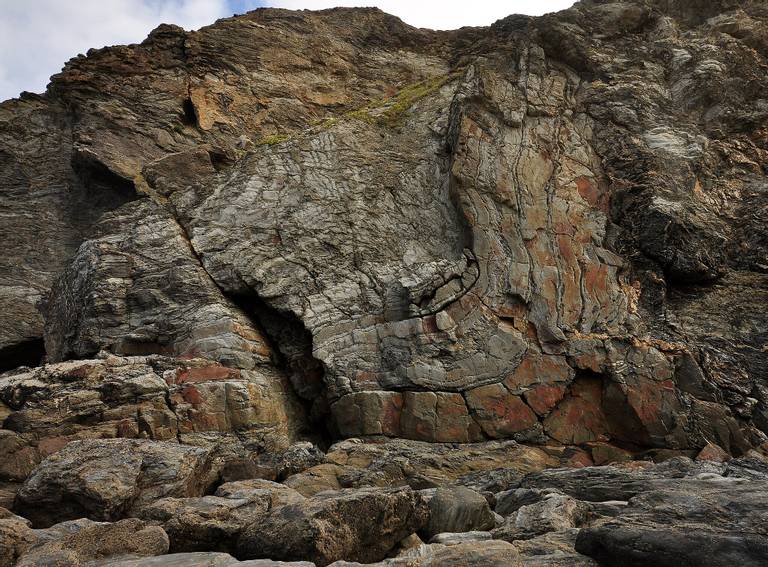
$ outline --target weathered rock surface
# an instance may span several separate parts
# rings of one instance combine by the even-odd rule
[[[136,519],[127,519],[111,524],[93,524],[33,548],[21,558],[17,565],[21,567],[41,567],[45,565],[70,565],[75,566],[107,557],[126,555],[131,556],[154,556],[166,554],[169,548],[169,540],[162,528],[150,525]]]
[[[64,362],[0,375],[0,403],[6,403],[9,410],[0,433],[0,449],[7,458],[0,462],[0,479],[23,481],[40,461],[73,440],[89,438],[143,438],[178,441],[210,447],[222,442],[253,452],[286,449],[303,426],[303,409],[293,400],[287,381],[257,370],[241,370],[225,366],[203,358],[181,359],[153,355],[124,357],[109,356],[102,359]]]
[[[8,241],[1,264],[5,367],[96,354],[194,356],[265,377],[265,396],[287,407],[294,394],[305,400],[314,420],[330,418],[332,436],[382,435],[440,442],[468,442],[499,438],[579,444],[611,441],[632,451],[656,447],[696,451],[711,442],[736,455],[764,441],[766,319],[762,310],[766,289],[764,132],[765,13],[759,2],[715,3],[708,20],[684,2],[585,2],[542,18],[511,16],[486,29],[433,32],[414,29],[376,10],[333,10],[315,13],[260,10],[192,32],[162,25],[139,45],[98,50],[69,62],[44,96],[28,96],[2,105],[3,207]],[[46,131],[46,144],[30,146],[39,131]]]
[[[248,526],[259,523],[271,510],[283,505],[301,502],[304,498],[297,492],[286,486],[262,480],[225,483],[218,488],[215,495],[192,498],[164,498],[143,507],[137,513],[141,518],[161,522],[170,539],[171,552],[212,551],[224,551],[234,553],[240,532]]]
[[[0,567],[13,567],[17,561],[37,540],[28,520],[14,515],[4,508],[0,508]]]
[[[68,62],[43,93],[0,103],[0,500],[24,518],[0,514],[0,567],[17,561],[101,565],[273,565],[272,559],[381,562],[385,565],[763,564],[766,560],[764,483],[768,482],[768,127],[768,9],[762,0],[582,0],[569,9],[540,17],[509,16],[488,27],[439,32],[415,29],[375,9],[335,9],[316,12],[261,9],[190,32],[162,24],[141,44],[93,50]],[[159,525],[169,533],[171,551],[201,551],[158,558],[116,557],[137,541],[89,549],[85,536],[135,525],[116,521],[129,517],[161,553]]]
[[[682,480],[661,489],[645,492],[633,498],[626,511],[615,519],[596,527],[583,529],[576,541],[576,549],[580,552],[592,556],[602,564],[638,566],[652,564],[662,566],[680,565],[683,557],[685,564],[707,566],[743,565],[748,566],[764,565],[768,560],[768,534],[765,529],[768,516],[767,483],[730,477],[717,477],[705,480]]]
[[[407,552],[399,557],[372,564],[378,567],[436,567],[440,566],[455,567],[466,565],[476,565],[486,567],[520,567],[522,563],[514,546],[502,541],[483,541],[462,543],[451,545],[435,544],[423,545]],[[357,567],[362,564],[342,561],[332,564],[334,567]]]
[[[130,559],[117,559],[93,562],[93,567],[315,567],[313,563],[307,562],[288,562],[274,561],[265,559],[261,560],[239,561],[226,553],[204,552],[184,553],[166,555],[161,557]]]
[[[522,506],[509,516],[504,524],[492,531],[492,536],[496,539],[500,539],[508,541],[525,540],[550,532],[562,531],[572,528],[580,527],[585,524],[589,516],[589,507],[581,502],[565,495],[550,493],[535,503]]]
[[[486,499],[476,492],[464,487],[440,487],[433,491],[429,490],[421,492],[429,504],[429,520],[426,526],[421,531],[422,539],[429,541],[435,535],[446,532],[468,532],[476,530],[483,531],[495,527],[495,518]]]
[[[342,559],[371,563],[382,559],[400,540],[423,527],[429,518],[429,509],[419,494],[408,488],[374,489],[363,488],[323,493],[308,499],[276,508],[244,530],[239,536],[237,554],[241,558],[268,558],[280,560],[308,559],[321,567]]]
[[[430,443],[397,439],[379,439],[368,442],[353,439],[340,442],[330,447],[326,457],[326,463],[312,467],[301,473],[288,477],[284,482],[306,495],[324,490],[351,487],[405,485],[418,489],[432,488],[447,484],[472,483],[477,475],[488,475],[499,474],[499,470],[512,472],[513,482],[518,483],[523,474],[560,464],[556,451],[549,452],[541,448],[522,445],[512,441],[499,441],[459,445],[439,443]]]
[[[166,442],[131,440],[87,440],[73,442],[44,460],[26,481],[16,497],[14,508],[41,528],[61,521],[86,517],[97,520],[111,521],[138,510],[163,497],[197,496],[203,494],[216,479],[208,450]]]

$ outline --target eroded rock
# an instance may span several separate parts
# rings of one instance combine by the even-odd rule
[[[42,462],[28,478],[16,497],[14,508],[30,519],[36,527],[46,527],[61,521],[83,517],[108,521],[118,519],[163,497],[174,496],[179,497],[202,495],[217,478],[210,461],[210,452],[204,449],[180,445],[176,443],[120,439],[74,441]]]
[[[279,560],[307,559],[319,565],[325,565],[341,559],[370,563],[383,559],[387,552],[406,536],[420,529],[428,519],[428,509],[419,494],[407,488],[381,489],[363,489],[322,493],[306,500],[278,507],[242,532],[238,541],[237,553],[240,558],[266,557]]]

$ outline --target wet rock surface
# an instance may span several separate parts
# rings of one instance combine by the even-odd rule
[[[160,566],[396,565],[762,565],[768,562],[765,491],[768,480],[768,168],[768,10],[762,1],[582,0],[569,9],[540,17],[509,16],[488,27],[439,32],[416,29],[376,9],[335,9],[316,12],[261,9],[190,32],[163,24],[140,44],[97,49],[69,61],[44,92],[0,103],[0,538],[0,565]]]

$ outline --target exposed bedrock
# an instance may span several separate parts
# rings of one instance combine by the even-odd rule
[[[587,464],[684,455],[742,455],[765,443],[768,426],[768,244],[764,233],[768,204],[767,10],[761,2],[584,1],[565,11],[537,18],[510,16],[489,27],[442,32],[415,29],[377,10],[256,11],[191,32],[163,24],[141,44],[101,49],[70,61],[42,95],[28,95],[0,104],[0,357],[0,481],[22,482],[39,463],[75,439],[118,438],[179,442],[229,455],[225,477],[271,467],[272,481],[285,474],[266,455],[308,439],[325,448],[337,439],[372,436],[438,443],[491,443],[508,440],[569,450],[562,464]],[[324,462],[317,485],[337,481]]]

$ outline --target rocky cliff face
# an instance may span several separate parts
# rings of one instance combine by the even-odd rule
[[[511,16],[489,27],[442,32],[415,29],[375,9],[338,9],[315,12],[262,9],[191,32],[163,24],[141,44],[94,50],[69,62],[41,96],[28,94],[0,105],[0,366],[0,480],[25,483],[16,508],[40,526],[83,516],[110,521],[129,515],[156,522],[191,504],[176,503],[150,513],[141,504],[160,495],[198,499],[226,479],[261,477],[326,488],[411,484],[417,488],[454,483],[458,479],[383,468],[371,477],[338,467],[371,467],[371,460],[322,457],[319,448],[353,436],[405,463],[416,458],[397,443],[475,443],[536,464],[522,470],[677,456],[760,458],[768,423],[768,5],[753,1],[584,0],[568,10],[538,18]],[[227,551],[251,558],[377,561],[401,538],[434,521],[410,493],[364,493],[304,504],[274,521],[272,536],[251,534],[229,517],[225,531],[195,536],[218,544],[187,546],[190,526],[172,528],[170,547],[177,551]],[[47,489],[77,451],[91,451],[108,470],[114,445],[82,446],[104,438],[138,438],[136,470],[170,467],[176,483],[157,491],[122,467],[126,498],[106,501],[75,479]],[[369,533],[353,536],[365,553],[331,543],[308,551],[301,534],[285,554],[268,541],[300,515],[305,529],[358,508],[392,516],[391,541],[371,543]],[[609,528],[596,527],[576,546],[610,565],[612,553],[649,560]],[[601,512],[561,500],[578,529]],[[189,445],[184,467],[171,447],[159,466],[153,443]],[[292,443],[309,440],[317,445],[301,466],[293,464]],[[463,447],[472,462],[465,474],[501,467]],[[679,552],[650,537],[655,559]],[[493,540],[530,540],[502,525]],[[432,548],[429,561],[468,561],[475,548],[460,560]],[[574,550],[572,537],[546,544]],[[632,536],[633,514],[619,526]]]

